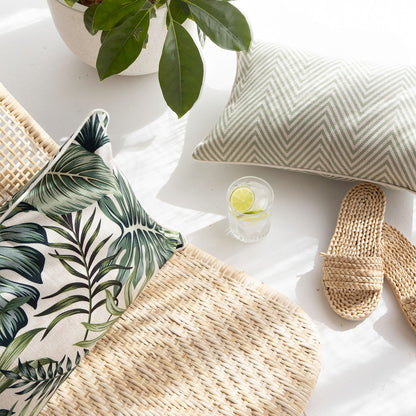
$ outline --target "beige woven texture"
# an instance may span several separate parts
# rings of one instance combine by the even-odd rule
[[[45,416],[110,416],[139,415],[143,416],[262,415],[296,416],[301,414],[313,391],[320,369],[320,347],[315,327],[308,316],[292,301],[191,245],[187,246],[173,256],[152,280],[137,300],[98,343],[56,393],[41,414]],[[0,188],[3,202],[29,180],[57,150],[57,146],[2,86],[0,109],[2,114],[0,163],[2,167]]]
[[[144,415],[184,415],[301,415],[315,385],[319,371],[319,345],[313,325],[304,312],[291,301],[193,246],[189,245],[173,257],[152,280],[135,303],[112,328],[106,337],[99,342],[55,395],[41,415]]]
[[[384,222],[382,237],[382,255],[385,266],[385,276],[398,302],[403,313],[415,333],[416,331],[416,247],[399,231],[394,227]]]
[[[0,86],[0,206],[14,194],[56,153],[58,146],[34,120],[27,112],[11,95],[1,83]]]
[[[361,183],[351,188],[342,202],[334,234],[330,242],[327,252],[324,256],[323,269],[323,283],[326,296],[333,310],[339,315],[350,320],[357,320],[364,319],[372,313],[378,304],[381,296],[383,281],[383,261],[380,253],[382,229],[386,202],[384,193],[379,186],[369,183]]]

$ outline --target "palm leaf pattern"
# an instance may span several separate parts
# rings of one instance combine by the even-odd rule
[[[43,270],[45,262],[45,258],[39,251],[32,247],[24,244],[48,244],[46,230],[38,224],[30,223],[7,226],[0,224],[0,270],[9,270],[31,282],[39,284],[42,284],[41,274]],[[40,294],[38,289],[34,286],[20,282],[17,282],[0,275],[0,346],[7,347],[15,338],[19,331],[28,324],[27,314],[22,307],[27,304],[36,310]],[[5,245],[6,241],[13,245]],[[19,210],[13,212],[16,213],[21,211]]]
[[[33,206],[27,203],[23,202],[21,202],[13,208],[9,214],[4,218],[3,223],[10,219],[16,215],[22,212],[25,212],[36,209]],[[13,198],[8,201],[5,202],[0,208],[0,217],[2,217],[9,207],[18,196],[22,193],[25,187],[22,188],[16,193]]]
[[[134,288],[138,286],[143,287],[151,276],[170,258],[176,249],[180,240],[180,234],[164,228],[150,218],[137,200],[130,186],[120,173],[114,173],[121,193],[111,196],[106,196],[97,202],[103,212],[120,227],[121,236],[110,245],[108,255],[115,256],[115,260],[121,264],[132,267],[132,270],[120,269],[117,276],[117,280],[124,284],[130,279]]]
[[[19,331],[28,324],[28,318],[23,308],[26,303],[36,310],[40,295],[39,291],[35,286],[10,279],[0,275],[0,345],[6,348],[0,353],[0,367],[1,371],[7,371],[17,358],[39,332],[45,328],[34,328],[18,336]],[[7,226],[0,224],[0,270],[10,270],[27,280],[38,284],[42,283],[41,275],[45,262],[44,256],[34,248],[23,244],[48,244],[46,232],[44,228],[37,224],[31,223],[23,223],[23,224]],[[31,209],[30,205],[22,204],[9,214],[8,219],[19,213]],[[0,394],[12,384],[10,380],[6,380],[3,374],[0,378]],[[0,409],[0,415],[14,415],[14,405],[10,410]],[[10,245],[5,245],[6,241]]]
[[[78,351],[83,348],[84,352],[106,333],[154,273],[167,261],[182,242],[180,234],[163,228],[150,218],[138,202],[131,188],[122,175],[112,170],[111,151],[106,131],[109,116],[100,110],[91,116],[54,162],[40,172],[35,185],[24,187],[11,200],[13,205],[7,204],[0,208],[1,217],[7,216],[0,225],[0,346],[4,347],[0,352],[0,397],[13,389],[12,399],[8,401],[8,409],[0,407],[0,416],[35,414],[78,364],[81,358]],[[58,362],[48,358],[39,358],[39,339],[46,345],[55,342],[59,331],[54,331],[57,325],[76,321],[71,345],[61,345],[66,351],[59,354],[64,357]],[[38,211],[39,223],[15,221],[27,211]],[[62,269],[62,275],[54,281],[53,289],[41,280]],[[23,352],[33,360],[24,362],[19,358]],[[44,245],[42,253],[36,249],[36,245]],[[16,197],[24,200],[15,206]],[[22,330],[33,317],[26,331]],[[47,300],[46,305],[41,304],[40,299]],[[48,270],[43,277],[45,266]],[[119,301],[124,294],[124,302]]]
[[[16,403],[12,408],[8,410],[4,409],[0,409],[0,416],[11,416],[15,414],[14,409],[16,405]]]
[[[115,181],[111,171],[100,156],[92,153],[77,144],[71,144],[67,150],[61,155],[59,159],[46,173],[42,178],[39,183],[30,190],[24,201],[34,206],[39,211],[48,215],[59,215],[81,210],[87,207],[108,193],[116,192]]]
[[[39,409],[43,404],[70,375],[81,361],[81,354],[77,352],[74,362],[68,357],[64,356],[59,362],[49,359],[39,360],[35,362],[28,362],[22,363],[19,359],[17,369],[12,371],[8,370],[0,370],[3,375],[12,383],[10,388],[18,390],[15,394],[28,396],[24,399],[27,403],[19,414],[24,414],[30,406],[33,400],[36,399],[36,404],[33,411]],[[43,360],[48,364],[41,364]],[[88,351],[84,349],[84,354]]]
[[[86,121],[77,135],[75,141],[81,145],[85,149],[92,153],[104,145],[110,142],[106,132],[107,127],[108,123],[108,116],[104,111],[100,111],[95,113]]]
[[[46,328],[35,328],[37,329],[32,329],[16,337],[3,351],[0,356],[0,370],[8,370],[13,364],[19,356],[26,348],[31,342],[36,335]],[[9,387],[12,383],[8,380],[2,375],[0,375],[0,394]]]
[[[60,312],[49,324],[43,336],[44,339],[48,334],[60,321],[75,315],[85,315],[86,319],[84,324],[85,330],[84,338],[75,345],[87,347],[93,344],[92,340],[87,340],[89,332],[92,328],[92,318],[94,311],[106,304],[105,289],[114,288],[115,296],[120,292],[121,283],[114,279],[105,279],[108,273],[115,270],[124,268],[115,262],[116,254],[98,260],[101,251],[112,235],[108,235],[104,238],[100,236],[101,226],[101,221],[95,222],[96,208],[82,224],[82,210],[72,214],[66,214],[62,216],[50,216],[58,225],[46,227],[67,240],[63,243],[50,243],[50,247],[56,250],[49,255],[59,260],[65,271],[76,278],[55,292],[42,299],[58,298],[57,302],[35,316],[43,316]],[[62,297],[63,293],[67,296]]]

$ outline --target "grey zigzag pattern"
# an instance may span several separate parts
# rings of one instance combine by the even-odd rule
[[[322,57],[298,50],[285,48],[263,43],[256,43],[248,54],[239,54],[236,78],[228,105],[214,129],[205,141],[196,148],[193,155],[195,159],[266,165],[318,173],[329,176],[368,180],[400,187],[416,191],[416,68],[408,66],[380,66],[345,60]]]

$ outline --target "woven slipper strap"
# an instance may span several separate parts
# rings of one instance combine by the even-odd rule
[[[408,317],[414,320],[416,320],[416,296],[411,296],[405,299],[402,298],[401,303],[402,309],[407,313]]]
[[[321,253],[324,257],[323,266],[323,281],[326,287],[337,290],[375,290],[377,291],[382,289],[383,281],[383,261],[381,257],[351,257],[339,255],[333,255]]]

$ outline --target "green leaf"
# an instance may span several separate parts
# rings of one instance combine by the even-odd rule
[[[34,207],[29,204],[27,204],[23,202],[22,202],[15,206],[12,210],[9,214],[8,214],[4,220],[5,221],[10,219],[16,215],[22,212],[34,211]],[[4,214],[9,208],[12,203],[12,200],[8,200],[7,202],[0,206],[0,216],[4,215]],[[14,198],[16,198],[25,192],[25,187],[23,187],[15,194]]]
[[[94,323],[82,322],[82,324],[88,331],[97,332],[107,331],[117,320],[119,318],[116,318],[109,321],[102,323]]]
[[[13,340],[21,329],[27,325],[28,321],[26,313],[22,307],[23,305],[28,304],[35,309],[40,295],[39,291],[34,287],[18,282],[14,282],[1,276],[0,277],[0,294],[9,294],[14,296],[11,300],[7,301],[3,296],[0,296],[0,346],[8,346]]]
[[[106,301],[105,299],[101,299],[100,301],[93,305],[93,307],[91,309],[91,314],[96,310],[102,306],[105,305]]]
[[[75,220],[73,223],[74,230],[74,234],[78,236],[80,231],[82,215],[82,211],[77,211],[75,214]],[[93,216],[95,212],[95,207],[94,209]]]
[[[67,271],[69,273],[76,277],[86,280],[89,278],[82,273],[78,271],[74,268],[68,263],[63,259],[57,254],[56,255],[52,254],[51,255],[52,257],[56,257],[58,258],[60,262]]]
[[[17,403],[16,402],[10,410],[2,409],[0,409],[0,416],[11,416],[15,414],[14,409]]]
[[[44,311],[40,313],[35,315],[36,316],[44,316],[60,310],[65,308],[75,303],[80,302],[89,302],[89,298],[85,296],[79,295],[73,295],[59,301],[55,304]]]
[[[53,366],[51,361],[48,366],[47,373],[48,378],[52,378],[54,375]],[[38,360],[38,364],[42,365],[43,364],[39,361]]]
[[[95,345],[97,341],[104,337],[106,334],[106,332],[105,332],[93,339],[86,341],[77,342],[77,343],[73,345],[84,348],[89,348],[94,345]]]
[[[23,246],[13,246],[15,247],[0,246],[0,270],[5,269],[12,270],[29,280],[35,283],[42,283],[41,274],[44,266],[45,258],[41,253],[31,247]]]
[[[98,236],[101,228],[101,220],[100,220],[95,230],[90,237],[86,243],[84,249],[84,256],[86,256],[90,248]],[[94,254],[97,250],[97,255],[100,249],[98,249],[96,248],[91,256],[91,258],[95,258]],[[105,239],[106,242],[110,237],[110,236]],[[98,244],[100,246],[102,242]],[[91,259],[90,263],[92,261]]]
[[[68,356],[66,366],[67,373],[68,372],[72,370],[72,362],[70,358]]]
[[[68,261],[79,264],[79,265],[84,266],[82,259],[74,255],[69,255],[55,254],[51,254],[51,258],[52,257],[59,259],[61,262],[62,264],[62,261],[68,262]]]
[[[1,295],[0,298],[0,346],[6,347],[15,339],[16,335],[21,329],[27,325],[28,321],[27,315],[20,306],[26,303],[29,299],[29,297],[14,298],[10,301],[5,300]]]
[[[104,111],[97,111],[92,114],[84,124],[79,132],[76,136],[75,141],[81,145],[85,149],[93,153],[98,149],[108,143],[110,143],[110,140],[107,134],[107,127],[109,119],[108,114]]]
[[[48,299],[56,296],[69,291],[77,289],[88,289],[88,284],[81,282],[73,282],[64,286],[57,291],[50,295],[43,297],[43,299]]]
[[[42,365],[40,361],[38,361],[37,366],[37,373],[39,374],[40,378],[45,379],[46,379],[47,375],[47,374]]]
[[[196,23],[207,36],[217,45],[225,49],[237,51],[248,51],[251,41],[251,35],[250,28],[246,19],[242,13],[234,6],[228,2],[215,0],[182,0],[187,3],[191,12],[192,16]]]
[[[94,29],[107,31],[112,29],[124,19],[130,15],[135,14],[142,9],[146,2],[146,0],[104,0],[99,4],[94,17]]]
[[[69,250],[74,252],[78,255],[81,256],[81,253],[77,247],[69,243],[51,243],[50,242],[49,247],[60,249],[64,249]]]
[[[28,296],[24,296],[22,297],[17,297],[13,299],[8,302],[3,307],[3,304],[1,310],[1,314],[18,308],[26,303],[30,300],[30,297]]]
[[[75,365],[78,366],[81,360],[81,357],[79,352],[78,351],[75,359]]]
[[[23,378],[30,379],[32,379],[33,371],[34,370],[30,365],[28,362],[24,363],[23,364],[19,358],[18,363],[18,365],[19,371]]]
[[[106,38],[110,32],[111,31],[102,31],[100,36],[100,40],[101,44],[104,43],[104,42]]]
[[[29,362],[27,362],[27,367],[29,371],[30,375],[33,380],[37,380],[38,378],[37,373],[34,367],[31,366]],[[39,365],[39,362],[38,363]]]
[[[169,12],[167,15],[167,26],[169,26],[170,22],[170,18],[169,15],[175,21],[181,24],[189,17],[190,13],[189,6],[188,8],[187,4],[180,0],[171,0],[168,7],[169,7]]]
[[[30,244],[33,243],[48,244],[46,233],[44,228],[38,224],[32,223],[26,223],[22,224],[14,225],[7,227],[0,227],[0,241],[10,241],[16,243]]]
[[[60,235],[74,244],[77,244],[76,240],[73,238],[69,232],[59,227],[49,226],[45,227],[47,228],[54,231]],[[50,243],[50,247],[56,247],[57,245],[56,243],[52,244],[53,243]],[[54,219],[58,217],[56,216],[50,216],[51,219],[56,220]]]
[[[26,198],[26,201],[47,215],[60,215],[84,209],[92,203],[100,199],[106,194],[116,192],[114,176],[110,170],[99,155],[93,154],[86,150],[81,146],[72,144],[65,152],[56,163],[45,175],[35,187],[31,190]]]
[[[0,368],[1,373],[6,377],[11,380],[19,380],[20,378],[20,376],[16,373],[14,371],[2,370]]]
[[[95,284],[95,283],[99,281],[111,271],[114,270],[121,270],[119,269],[126,270],[130,270],[131,268],[118,265],[119,264],[110,264],[110,265],[103,267],[94,277],[93,283]],[[113,285],[119,286],[122,284],[115,284]]]
[[[122,288],[122,284],[119,282],[115,280],[109,280],[101,283],[96,287],[92,294],[93,297],[98,293],[110,287],[117,286],[118,286],[119,290],[119,292]]]
[[[78,0],[65,0],[66,3],[72,7],[74,4],[78,2]]]
[[[97,29],[94,29],[94,16],[99,5],[100,4],[94,4],[90,6],[89,6],[85,12],[83,17],[84,25],[87,30],[91,35],[95,35],[98,31]]]
[[[73,218],[72,213],[68,213],[70,214],[58,215],[49,215],[49,217],[65,229],[71,232],[73,229]],[[49,227],[52,229],[53,229],[53,227]],[[47,225],[46,228],[49,228]]]
[[[88,310],[80,308],[75,308],[77,309],[72,309],[64,312],[60,314],[51,321],[42,337],[42,340],[46,337],[53,328],[62,320],[74,315],[81,314],[88,314]]]
[[[189,34],[180,24],[173,21],[169,26],[168,33],[165,40],[159,65],[159,82],[165,100],[168,105],[180,118],[191,108],[199,96],[203,79],[203,63],[199,51],[192,38]]]
[[[118,316],[122,315],[125,311],[126,310],[117,306],[114,300],[114,297],[111,295],[110,291],[107,290],[105,291],[106,295],[106,308],[107,310],[111,315]]]
[[[103,213],[120,227],[122,231],[121,236],[110,245],[108,256],[116,255],[113,262],[123,266],[117,275],[117,280],[124,284],[130,278],[134,288],[143,285],[142,279],[150,276],[154,270],[163,265],[172,255],[178,242],[179,234],[166,230],[150,218],[138,202],[131,187],[121,174],[115,174],[121,191],[119,195],[115,195],[113,199],[106,197],[99,201],[99,206]],[[133,271],[124,267],[134,267]]]
[[[102,44],[97,57],[96,66],[100,79],[101,80],[118,73],[130,66],[138,58],[148,34],[150,20],[149,13],[151,9],[147,9],[129,16],[118,26],[109,31]]]
[[[116,287],[117,294],[121,290],[122,284],[116,279],[99,282],[108,272],[122,268],[113,261],[117,255],[108,255],[95,262],[96,258],[107,243],[111,236],[100,235],[101,225],[101,220],[94,225],[97,211],[95,207],[87,218],[81,216],[80,211],[57,218],[65,219],[61,224],[67,229],[68,235],[77,246],[78,254],[73,254],[73,244],[62,246],[71,250],[68,254],[61,252],[49,253],[52,257],[57,258],[66,270],[73,275],[83,280],[82,282],[70,282],[45,298],[50,299],[61,295],[66,292],[81,291],[84,295],[73,295],[59,301],[54,305],[36,316],[47,315],[66,308],[77,302],[83,302],[82,309],[74,309],[70,311],[63,312],[52,321],[45,332],[44,337],[62,320],[74,314],[82,313],[88,315],[86,321],[91,322],[95,310],[106,304],[106,299],[98,295],[110,287]],[[87,341],[88,333],[88,328],[83,340]],[[58,216],[51,216],[52,220]],[[73,265],[78,266],[76,270]],[[120,194],[117,192],[114,196]]]
[[[29,382],[28,380],[25,380],[18,382],[13,385],[12,388],[18,388],[22,387],[27,386],[27,385]],[[26,390],[22,391],[22,393],[27,393],[25,392],[29,391],[31,390],[24,391]]]
[[[20,389],[15,394],[28,397],[23,398],[27,404],[23,408],[19,414],[22,416],[26,414],[27,409],[32,403],[30,415],[37,414],[38,410],[45,404],[44,399],[51,395],[57,389],[59,385],[65,381],[74,369],[71,359],[67,356],[66,371],[62,368],[65,357],[59,362],[54,361],[48,364],[47,372],[39,360],[35,366],[36,361],[22,363],[19,361],[18,368],[13,369],[18,377],[17,380],[10,388],[15,389]],[[77,366],[80,360],[79,354],[77,354],[76,364]],[[37,397],[35,405],[33,408],[32,400]],[[9,371],[5,376],[13,378]]]
[[[40,295],[38,289],[32,286],[22,283],[18,282],[14,282],[8,279],[6,279],[0,276],[0,293],[7,293],[12,295],[16,297],[29,297],[27,302],[32,308],[36,309],[38,300]]]
[[[125,304],[126,306],[130,306],[133,300],[133,288],[134,290],[133,284],[133,280],[135,276],[135,274],[133,271],[130,276],[129,276],[125,285],[124,292],[124,296]],[[136,269],[135,267],[134,272]]]
[[[100,280],[107,273],[112,270],[117,269],[128,269],[130,268],[126,266],[122,266],[112,263],[117,256],[117,254],[113,254],[112,256],[104,257],[106,258],[100,260],[90,271],[90,277],[94,276],[93,283],[94,284]],[[98,274],[96,273],[99,272]]]
[[[84,225],[81,235],[79,239],[79,243],[81,247],[83,247],[86,236],[91,227],[95,216],[96,211],[95,207],[93,212]]]
[[[20,355],[31,341],[40,331],[44,330],[44,328],[37,328],[29,331],[15,338],[6,348],[2,353],[0,357],[0,368],[4,369],[8,369],[13,363]],[[1,388],[2,384],[0,382],[0,393],[2,392]]]

